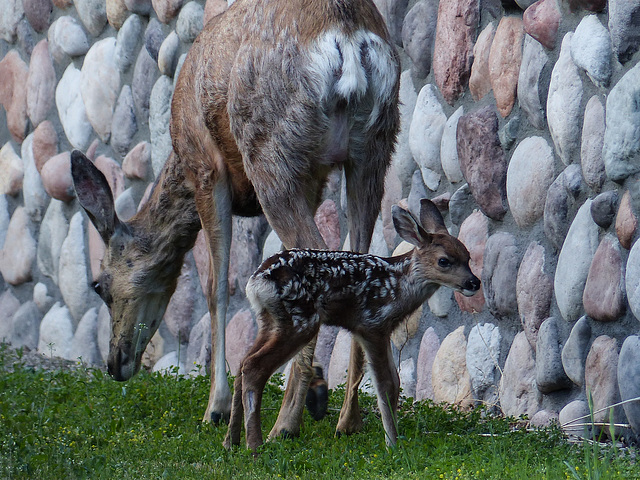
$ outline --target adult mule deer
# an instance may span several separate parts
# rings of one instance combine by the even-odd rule
[[[145,206],[126,223],[118,220],[106,180],[80,152],[72,153],[72,171],[78,198],[107,245],[96,290],[111,309],[112,325],[108,369],[115,380],[127,380],[139,370],[141,355],[160,322],[175,285],[185,253],[193,246],[199,229],[203,228],[213,269],[206,292],[211,315],[212,345],[211,391],[204,421],[218,421],[230,415],[231,397],[225,370],[225,323],[228,301],[228,276],[232,214],[250,216],[263,212],[285,247],[327,248],[313,220],[329,171],[343,167],[346,181],[350,249],[366,253],[381,203],[385,175],[394,146],[399,123],[398,109],[399,61],[382,18],[371,0],[237,0],[227,11],[209,22],[191,47],[178,78],[172,103],[170,130],[174,147]],[[315,346],[315,337],[295,360],[279,417],[271,435],[298,434],[307,387],[312,374],[311,363]],[[337,431],[349,434],[361,427],[356,391],[362,376],[364,356],[358,344],[353,345],[348,390]]]
[[[359,253],[304,250],[285,251],[266,260],[248,281],[246,292],[261,325],[255,342],[242,362],[240,372],[235,381],[230,423],[224,444],[227,448],[240,442],[243,410],[247,447],[255,451],[262,443],[260,416],[262,393],[266,382],[276,369],[290,358],[316,334],[322,323],[347,328],[363,348],[371,365],[387,444],[395,444],[397,439],[395,417],[399,393],[399,377],[391,354],[390,335],[402,320],[414,311],[443,284],[468,296],[476,294],[480,287],[480,281],[469,269],[469,252],[459,240],[449,235],[439,211],[431,201],[422,199],[419,224],[410,213],[397,206],[392,207],[394,225],[400,237],[416,246],[413,250],[397,257],[383,258]]]

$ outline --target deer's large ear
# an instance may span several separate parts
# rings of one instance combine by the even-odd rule
[[[425,242],[428,238],[428,235],[422,227],[418,223],[411,213],[396,205],[392,205],[392,216],[395,229],[402,239],[414,245],[418,246]]]
[[[116,214],[112,193],[109,185],[104,175],[87,157],[78,150],[74,150],[71,154],[71,173],[78,200],[80,204],[86,212],[106,244],[114,232],[119,220]]]
[[[440,212],[434,203],[428,199],[421,199],[420,204],[420,222],[423,228],[429,233],[449,233],[447,229],[443,218]]]

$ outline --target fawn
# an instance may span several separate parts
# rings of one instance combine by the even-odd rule
[[[372,369],[379,407],[388,445],[396,444],[397,432],[394,420],[399,396],[399,379],[391,353],[390,335],[399,323],[431,296],[441,284],[469,296],[473,295],[480,289],[480,280],[470,271],[469,252],[459,240],[449,234],[439,211],[430,200],[422,199],[419,222],[407,211],[397,206],[392,208],[394,226],[400,237],[415,246],[413,250],[397,257],[383,258],[372,255],[349,252],[306,250],[290,250],[279,253],[266,260],[252,276],[247,285],[247,295],[257,315],[260,326],[256,340],[242,362],[240,372],[235,380],[230,422],[224,444],[226,448],[240,443],[241,421],[244,412],[247,448],[255,451],[262,443],[260,416],[262,392],[267,381],[277,368],[297,353],[318,331],[322,323],[348,328],[363,348]]]

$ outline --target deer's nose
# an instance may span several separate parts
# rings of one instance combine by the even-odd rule
[[[479,290],[481,283],[481,281],[475,276],[473,276],[467,280],[463,286],[464,289],[466,290],[475,292]]]

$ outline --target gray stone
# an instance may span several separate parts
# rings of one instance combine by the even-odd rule
[[[640,337],[637,335],[631,335],[625,339],[619,354],[617,373],[618,383],[621,400],[624,402],[640,397],[640,382],[637,381],[640,377]],[[623,408],[629,423],[636,436],[640,434],[640,403],[636,400],[624,404]]]
[[[203,27],[203,23],[204,9],[200,4],[194,1],[190,1],[184,5],[179,14],[176,24],[176,32],[182,42],[187,43],[193,42]]]
[[[408,141],[413,157],[420,167],[425,185],[432,190],[436,190],[439,184],[442,169],[440,159],[440,147],[442,135],[447,118],[437,97],[435,87],[428,83],[420,91],[412,118]]]
[[[397,143],[395,151],[392,158],[392,164],[401,182],[404,191],[408,191],[410,187],[412,176],[417,167],[416,163],[413,158],[409,144],[409,133],[413,115],[417,100],[417,95],[413,83],[410,70],[406,70],[401,74],[400,81],[400,93],[399,91],[400,103],[399,107],[400,113],[400,129],[397,138]]]
[[[555,317],[550,317],[541,324],[538,334],[536,346],[536,382],[539,390],[543,393],[547,394],[559,390],[565,389],[570,387],[571,383],[563,368],[562,359],[562,347],[559,334],[557,321]]]
[[[20,307],[14,314],[12,320],[12,329],[13,333],[10,342],[12,348],[20,348],[25,347],[30,350],[35,350],[38,345],[40,325],[42,315],[34,301],[28,301],[20,306]]]
[[[18,207],[14,212],[8,227],[5,242],[3,247],[0,251],[0,272],[5,281],[12,285],[19,285],[31,280],[32,276],[31,270],[36,258],[36,243],[30,231],[30,220],[24,207]]]
[[[583,425],[588,422],[590,413],[588,403],[583,400],[574,400],[561,409],[559,413],[559,422],[564,431],[568,434],[582,437],[589,438],[591,428]]]
[[[14,315],[20,308],[20,301],[16,298],[11,290],[7,288],[0,296],[0,343],[8,342],[12,339],[13,329],[12,319]]]
[[[33,292],[33,300],[35,304],[41,313],[46,313],[50,309],[54,302],[52,297],[48,295],[48,291],[46,285],[38,281],[34,287]]]
[[[498,133],[501,145],[504,150],[511,150],[511,149],[518,138],[521,121],[518,115],[514,114],[504,126],[500,129]]]
[[[55,356],[71,360],[74,360],[70,356],[70,348],[74,333],[73,322],[71,316],[67,307],[56,302],[50,310],[45,314],[40,325],[38,348],[38,352],[46,356]]]
[[[617,190],[611,190],[600,194],[594,198],[591,207],[591,214],[594,221],[597,225],[606,230],[612,225],[616,217],[618,206],[619,195]]]
[[[463,180],[463,177],[458,157],[457,144],[457,127],[459,119],[464,113],[464,108],[461,106],[450,116],[445,125],[442,136],[440,155],[442,168],[446,176],[450,183],[457,183]]]
[[[478,278],[482,278],[484,255],[486,244],[489,237],[489,219],[479,211],[474,211],[461,225],[458,238],[465,246],[468,250],[470,255],[469,266],[471,270]],[[467,297],[456,291],[454,295],[461,310],[470,313],[479,313],[484,309],[485,303],[484,293],[483,292],[484,288],[481,284],[480,290],[473,297]]]
[[[605,114],[604,107],[598,96],[594,95],[588,102],[585,108],[584,119],[582,131],[581,152],[581,157],[582,173],[585,181],[594,191],[599,192],[603,185],[606,179],[605,164],[602,156],[605,130]]]
[[[640,62],[623,76],[609,92],[606,105],[606,125],[602,155],[603,155],[607,175],[611,180],[620,181],[640,171],[640,137],[636,133],[640,127],[640,104],[636,100],[640,95]]]
[[[97,338],[99,350],[103,363],[106,363],[108,357],[111,332],[111,317],[107,306],[103,303],[98,311]]]
[[[56,88],[56,104],[60,120],[66,136],[70,144],[75,148],[84,151],[87,147],[93,131],[88,119],[85,106],[80,91],[80,86],[82,78],[81,72],[71,63],[66,69]]]
[[[22,192],[25,209],[28,215],[33,221],[38,222],[42,219],[42,216],[50,198],[45,190],[33,156],[33,134],[30,134],[22,144],[21,151],[21,155],[23,162],[23,169],[24,173],[23,182],[23,188]]]
[[[198,279],[194,261],[192,255],[186,255],[177,284],[176,289],[170,300],[164,315],[163,320],[172,336],[179,341],[178,343],[183,344],[188,341],[194,320],[193,316],[195,311],[196,295],[196,291]]]
[[[436,292],[429,298],[427,303],[432,314],[438,317],[446,317],[451,310],[454,304],[454,298],[453,291],[445,286],[436,290]]]
[[[432,368],[432,383],[434,391],[434,401],[438,403],[445,402],[463,409],[473,406],[473,397],[471,389],[471,380],[466,364],[466,354],[467,344],[464,332],[464,326],[461,326],[445,337],[435,357]]]
[[[582,112],[581,103],[583,88],[578,70],[571,58],[570,49],[573,33],[569,32],[564,37],[559,57],[552,71],[547,102],[547,120],[550,132],[558,155],[566,166],[578,161],[580,148],[580,128],[582,124]]]
[[[422,174],[420,170],[416,170],[414,173],[411,184],[411,188],[407,199],[410,211],[416,213],[420,211],[420,201],[424,198],[428,198],[428,196],[423,180]]]
[[[115,208],[119,219],[123,221],[127,221],[133,217],[137,211],[136,200],[135,202],[133,187],[130,187],[123,192],[119,195],[115,202]]]
[[[471,330],[469,334],[466,353],[466,363],[470,377],[475,399],[481,401],[489,403],[497,402],[498,382],[497,376],[501,351],[500,346],[502,338],[498,327],[490,323],[476,324]]]
[[[153,10],[152,4],[151,0],[124,0],[125,5],[129,11],[133,12],[140,15],[144,15],[148,16]]]
[[[118,32],[116,40],[115,60],[121,73],[125,73],[132,65],[137,52],[136,48],[141,36],[142,28],[142,22],[138,15],[133,14],[128,17],[121,28]]]
[[[601,23],[596,15],[587,15],[581,21],[576,29],[571,41],[571,55],[575,65],[585,70],[587,74],[594,84],[600,87],[608,87],[612,71],[611,59],[612,51],[611,41],[608,30]]]
[[[640,47],[640,0],[611,0],[608,2],[609,18],[609,29],[611,36],[613,51],[620,62],[625,63],[631,59],[633,55]]]
[[[590,266],[598,245],[599,227],[593,222],[590,212],[591,200],[587,200],[578,212],[569,230],[558,259],[554,282],[554,290],[557,304],[564,319],[570,322],[577,320],[583,312],[582,298],[589,271]]]
[[[137,131],[137,122],[135,114],[135,109],[131,87],[126,84],[122,89],[118,98],[113,115],[111,130],[111,145],[115,152],[122,158],[126,156]]]
[[[164,40],[158,52],[158,66],[161,73],[166,76],[173,77],[176,70],[180,45],[180,40],[176,32],[172,31]]]
[[[488,238],[485,248],[482,271],[482,284],[487,307],[494,317],[502,319],[518,313],[516,282],[514,280],[517,276],[520,257],[514,236],[506,232],[499,232]]]
[[[582,176],[580,172],[580,167],[577,163],[567,167],[556,179],[551,185],[548,190],[544,211],[544,231],[547,237],[557,249],[561,248],[565,240],[570,225],[576,210],[579,205],[577,201],[583,189]]]
[[[68,57],[76,57],[86,54],[90,47],[90,43],[84,30],[78,21],[71,16],[60,16],[49,28],[48,34],[49,48],[51,54],[56,61],[61,64],[66,64],[71,59]]]
[[[37,251],[37,264],[40,272],[52,279],[58,285],[58,277],[60,253],[69,228],[69,222],[65,214],[65,209],[64,202],[58,200],[52,199],[47,209],[40,227]]]
[[[399,363],[398,371],[402,395],[409,398],[414,398],[416,390],[416,368],[413,358],[408,358]]]
[[[453,193],[449,202],[449,211],[452,222],[456,225],[461,225],[464,219],[468,217],[476,206],[475,200],[472,194],[468,184],[464,184]]]
[[[492,44],[495,33],[495,25],[491,21],[478,36],[477,40],[473,48],[473,52],[474,58],[471,70],[471,74],[469,80],[469,89],[474,100],[478,101],[492,90],[489,68],[489,58]]]
[[[155,176],[158,177],[165,162],[172,150],[172,144],[169,130],[170,116],[170,107],[173,90],[172,82],[170,78],[162,75],[155,84],[151,93],[149,104],[149,120],[150,138],[152,153],[152,165]]]
[[[89,295],[86,259],[84,241],[83,214],[78,212],[71,218],[68,234],[62,245],[60,252],[59,277],[58,283],[62,296],[69,311],[74,320],[74,327],[78,323],[86,311],[87,307],[87,299]]]
[[[541,77],[545,66],[548,62],[549,58],[542,45],[530,36],[525,34],[522,62],[518,80],[517,96],[519,104],[521,108],[525,113],[530,123],[537,129],[542,129],[546,127],[544,106],[546,106],[547,92],[543,87],[541,83]]]
[[[341,329],[338,333],[336,337],[328,371],[326,377],[329,389],[334,389],[338,386],[346,382],[346,374],[349,362],[351,346],[351,333],[345,329]]]
[[[522,140],[514,152],[508,167],[506,185],[507,196],[511,212],[518,226],[524,228],[531,226],[541,218],[544,212],[545,202],[548,191],[555,178],[555,161],[553,151],[545,139],[541,137],[529,137]]]
[[[145,48],[141,48],[134,67],[133,78],[131,85],[134,102],[136,109],[136,116],[139,126],[148,124],[149,120],[149,112],[151,92],[157,80],[159,71],[156,63]]]
[[[330,326],[323,324],[320,328],[317,339],[314,362],[320,365],[323,370],[323,373],[326,379],[329,371],[332,353],[340,327]]]
[[[424,333],[420,344],[416,369],[416,392],[415,397],[417,401],[429,399],[433,400],[434,394],[432,383],[432,369],[436,354],[440,347],[440,343],[437,335],[431,326]]]
[[[100,40],[93,44],[85,57],[81,71],[82,75],[80,85],[80,91],[86,110],[87,118],[103,142],[107,142],[111,133],[111,128],[114,109],[120,88],[120,72],[115,60],[115,39],[111,37]]]
[[[582,317],[573,327],[569,336],[562,350],[561,358],[564,370],[572,382],[579,386],[584,385],[584,373],[586,357],[587,357],[589,344],[591,336],[591,328],[586,317]]]
[[[412,69],[417,76],[421,78],[427,77],[431,70],[432,52],[434,42],[437,17],[438,2],[431,0],[420,0],[406,13],[402,27],[402,42],[404,50],[411,59],[413,64]]]
[[[190,333],[187,348],[187,353],[186,368],[189,373],[193,375],[205,375],[210,366],[211,358],[211,333],[210,314],[207,312],[193,327]]]
[[[73,360],[80,360],[83,364],[91,366],[98,365],[102,363],[97,341],[97,334],[98,316],[96,308],[90,308],[83,316],[78,325],[71,343],[69,355]]]
[[[0,38],[10,43],[13,43],[15,39],[17,26],[24,14],[23,4],[22,0],[9,0],[3,3],[3,7],[0,11]]]
[[[515,336],[504,365],[502,378],[499,389],[501,409],[505,415],[517,417],[521,415],[533,416],[540,409],[542,397],[537,387],[534,352],[523,331]]]
[[[640,319],[640,242],[635,242],[632,248],[631,248],[627,262],[625,282],[629,305],[634,316],[638,319]]]
[[[409,1],[407,0],[374,0],[375,4],[382,15],[389,29],[392,41],[398,46],[402,46],[402,30],[403,22]]]
[[[144,43],[147,51],[153,60],[157,62],[158,58],[158,53],[165,38],[165,36],[160,23],[156,18],[152,18],[148,24],[144,34]]]
[[[253,343],[257,334],[257,327],[250,310],[244,308],[233,316],[226,328],[226,336],[227,340],[226,347],[226,360],[232,375],[237,375],[242,360]]]
[[[107,23],[106,4],[104,0],[74,0],[74,4],[79,17],[91,35],[95,37],[99,36]]]
[[[165,375],[171,375],[175,374],[180,375],[184,375],[188,372],[184,364],[185,363],[180,362],[177,351],[172,351],[162,356],[154,365],[152,369],[153,373],[159,373]]]
[[[524,255],[517,274],[516,283],[518,310],[520,314],[520,319],[527,339],[532,347],[536,349],[537,338],[540,325],[549,316],[553,291],[553,281],[551,276],[545,272],[545,248],[535,241],[530,243]]]

